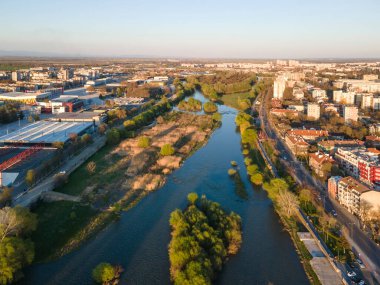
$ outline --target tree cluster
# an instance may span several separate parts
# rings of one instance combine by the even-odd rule
[[[0,209],[0,284],[8,284],[14,282],[17,278],[21,276],[20,272],[24,266],[31,264],[34,257],[34,245],[28,238],[32,231],[36,230],[37,222],[37,218],[35,214],[30,213],[28,209],[18,206],[14,208],[6,207]]]
[[[204,103],[204,104],[203,108],[206,113],[214,113],[218,111],[218,107],[215,103],[211,102],[208,102]]]
[[[3,124],[9,123],[15,121],[19,119],[23,119],[24,116],[21,110],[20,111],[20,106],[18,103],[14,103],[8,102],[10,103],[6,103],[2,106],[0,106],[0,123]]]
[[[172,230],[172,239],[169,245],[169,257],[171,265],[170,272],[174,284],[211,284],[212,280],[216,277],[216,273],[222,269],[223,264],[227,259],[228,255],[236,254],[240,247],[242,241],[241,228],[241,217],[232,212],[228,214],[223,210],[219,204],[209,200],[203,195],[198,201],[198,196],[194,193],[190,193],[188,197],[189,205],[187,209],[183,211],[177,209],[171,214],[170,223]]]
[[[203,110],[202,109],[202,102],[194,98],[190,98],[186,101],[187,100],[183,100],[178,104],[178,108],[181,110],[194,112]]]

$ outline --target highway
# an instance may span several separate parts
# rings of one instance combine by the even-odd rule
[[[263,96],[260,107],[259,116],[262,126],[263,131],[266,133],[267,137],[273,140],[276,145],[276,149],[280,152],[280,156],[288,166],[288,169],[291,169],[296,180],[302,185],[313,190],[317,195],[320,195],[325,210],[329,213],[333,210],[335,210],[337,214],[337,219],[347,230],[342,232],[352,241],[351,245],[354,250],[368,267],[367,278],[380,280],[380,248],[360,229],[358,219],[350,214],[335,201],[331,201],[326,192],[326,187],[313,178],[310,173],[296,158],[284,142],[273,128],[269,122],[267,110],[265,107],[265,98]]]

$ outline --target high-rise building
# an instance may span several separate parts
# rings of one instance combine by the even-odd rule
[[[284,91],[285,91],[286,83],[285,79],[283,77],[279,77],[274,81],[273,94],[273,98],[280,99],[284,98],[283,97]]]
[[[307,116],[312,119],[317,120],[320,118],[320,105],[316,103],[308,103],[307,108]]]
[[[349,106],[347,105],[343,107],[343,116],[346,122],[351,120],[356,122],[358,119],[358,107],[354,106]]]
[[[13,71],[12,74],[12,79],[13,81],[17,81],[21,80],[21,75],[19,71]]]

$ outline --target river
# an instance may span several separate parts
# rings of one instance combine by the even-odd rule
[[[189,192],[196,192],[200,195],[204,194],[210,199],[218,202],[226,209],[236,211],[243,219],[243,242],[240,251],[227,262],[215,283],[220,284],[310,284],[301,264],[289,235],[283,228],[265,192],[261,189],[250,186],[241,152],[240,135],[236,131],[234,120],[238,111],[223,105],[218,108],[223,115],[221,127],[215,131],[206,145],[186,160],[182,167],[171,174],[162,188],[144,198],[138,205],[123,214],[120,220],[112,224],[77,250],[53,262],[33,265],[27,269],[22,284],[74,284],[92,284],[91,271],[99,262],[109,262],[113,264],[121,264],[125,270],[120,284],[170,284],[168,252],[167,247],[170,240],[169,215],[175,208],[183,209],[187,203],[186,197]],[[242,200],[235,193],[233,180],[228,176],[227,171],[232,160],[237,160],[242,178],[247,187],[250,199]],[[195,92],[194,97],[203,101],[206,100],[200,92]]]

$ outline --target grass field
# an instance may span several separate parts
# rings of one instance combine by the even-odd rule
[[[60,202],[42,203],[37,206],[34,212],[38,215],[38,226],[31,239],[35,242],[36,256],[36,262],[45,260],[55,255],[57,251],[67,244],[70,239],[83,229],[83,227],[89,223],[92,218],[96,216],[98,212],[89,206],[85,206],[75,202],[61,201]]]
[[[246,99],[249,98],[249,92],[245,92],[243,93],[239,93],[229,94],[221,95],[223,96],[219,99],[226,105],[236,109],[241,110],[241,109],[238,104],[238,98],[242,99]]]

